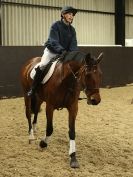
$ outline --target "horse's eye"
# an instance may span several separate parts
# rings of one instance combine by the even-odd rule
[[[96,73],[97,71],[97,66],[94,66],[93,68],[93,72]]]

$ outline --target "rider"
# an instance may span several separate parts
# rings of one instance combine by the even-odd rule
[[[77,43],[76,33],[75,28],[71,25],[73,21],[74,17],[78,10],[70,6],[64,6],[61,11],[61,20],[56,22],[52,24],[47,42],[45,44],[45,48],[44,53],[42,57],[38,67],[36,69],[36,73],[31,87],[27,95],[30,96],[34,95],[37,89],[43,78],[42,77],[42,73],[44,77],[45,74],[46,76],[45,70],[46,66],[52,58],[53,58],[60,54],[61,55],[63,56],[66,52],[78,50]]]

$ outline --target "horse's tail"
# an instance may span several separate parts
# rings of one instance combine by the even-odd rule
[[[37,99],[35,95],[34,94],[31,98],[31,111],[34,115],[36,111],[37,102]]]

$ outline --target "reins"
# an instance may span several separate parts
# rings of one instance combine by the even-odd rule
[[[76,76],[79,72],[78,70],[75,74],[69,64],[68,65],[69,67],[71,72],[75,79],[76,81],[78,77]]]

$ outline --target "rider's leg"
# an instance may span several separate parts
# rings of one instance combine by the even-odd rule
[[[32,85],[30,89],[27,94],[29,96],[30,96],[34,95],[38,87],[38,86],[40,83],[42,79],[43,72],[40,68],[39,66],[35,69],[36,71]]]
[[[48,63],[49,63],[52,58],[56,57],[57,54],[53,53],[47,48],[45,48],[44,53],[42,56],[41,61],[39,64],[40,69],[43,70]]]
[[[45,69],[50,60],[56,56],[57,54],[52,53],[46,48],[45,47],[44,53],[41,59],[41,62],[40,62],[38,67],[36,69],[36,74],[35,74],[33,82],[31,87],[28,93],[26,94],[29,96],[33,96],[31,95],[35,94],[36,90],[37,90],[38,86],[41,82],[43,78],[44,78],[47,73],[47,71]]]

